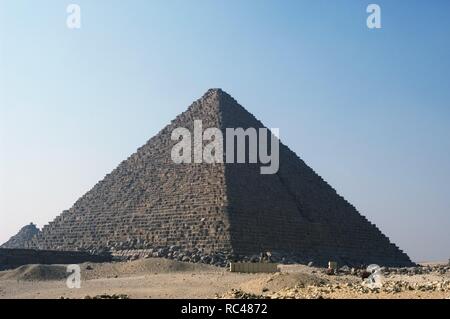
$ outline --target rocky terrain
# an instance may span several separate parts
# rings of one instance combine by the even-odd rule
[[[275,252],[267,252],[249,256],[243,255],[238,255],[229,253],[217,252],[211,252],[196,248],[189,250],[184,249],[180,246],[172,245],[173,246],[145,249],[132,249],[115,251],[113,250],[112,254],[117,261],[130,261],[145,258],[164,258],[178,261],[212,265],[219,267],[228,267],[230,263],[238,261],[243,262],[271,262],[285,264],[294,264],[299,262],[299,258],[297,256]]]
[[[450,298],[450,266],[446,264],[428,265],[406,268],[381,268],[381,286],[373,288],[368,280],[370,275],[365,269],[342,267],[335,271],[299,264],[279,265],[279,272],[274,274],[260,273],[251,274],[230,272],[227,268],[198,263],[190,263],[162,258],[149,258],[108,263],[85,263],[80,265],[82,282],[80,289],[69,289],[66,285],[67,274],[64,265],[30,265],[7,271],[0,272],[0,298],[47,298],[58,299],[65,298],[88,299],[185,298],[263,298],[315,299],[328,298],[338,299],[343,298],[436,298],[445,299]]]
[[[284,276],[289,276],[289,268],[268,278],[260,291],[251,290],[243,288],[231,290],[224,294],[215,296],[219,298],[246,299],[308,299],[375,298],[386,298],[390,299],[407,298],[443,298],[450,299],[450,265],[436,265],[434,266],[422,266],[406,268],[382,268],[381,273],[381,284],[377,287],[371,286],[365,275],[365,270],[354,270],[354,274],[350,274],[346,271],[333,274],[325,270],[312,270],[311,273],[318,274],[315,281],[299,281],[293,285],[287,285],[279,289],[269,289],[271,282],[278,280]],[[291,272],[296,268],[290,268]]]
[[[29,248],[31,240],[37,235],[41,232],[40,231],[36,226],[35,224],[31,223],[27,225],[20,229],[20,230],[17,234],[13,236],[6,242],[2,245],[1,244],[0,248]]]

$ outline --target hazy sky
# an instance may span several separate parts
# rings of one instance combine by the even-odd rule
[[[416,261],[449,259],[450,255],[450,40],[449,1],[255,1],[162,1],[0,0],[0,242],[4,242],[26,224],[33,221],[41,227],[73,204],[83,194],[209,88],[220,86],[269,127],[278,127],[283,141]],[[369,30],[366,25],[366,6],[372,2],[381,5],[382,30]],[[66,27],[66,8],[71,2],[81,5],[81,30],[71,30]]]

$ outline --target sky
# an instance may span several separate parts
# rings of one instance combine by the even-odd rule
[[[34,221],[40,228],[68,208],[96,183],[210,88],[222,88],[268,127],[279,128],[281,140],[287,145],[415,261],[442,261],[450,258],[450,40],[450,1],[313,0],[309,1],[227,0],[154,1],[82,0],[0,0],[0,242],[4,242],[24,225]],[[81,29],[68,29],[66,7],[73,2],[81,7]],[[368,29],[366,8],[372,2],[381,7],[381,29]]]

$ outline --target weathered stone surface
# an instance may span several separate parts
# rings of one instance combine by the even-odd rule
[[[270,252],[269,261],[287,263],[299,262],[325,265],[328,260],[335,260],[340,265],[355,265],[375,263],[390,266],[412,266],[410,259],[373,225],[285,145],[280,144],[280,170],[274,175],[260,175],[260,163],[250,164],[174,164],[171,158],[171,151],[176,142],[171,140],[171,132],[178,127],[186,127],[192,132],[194,120],[203,120],[203,128],[218,127],[225,133],[225,128],[263,128],[263,124],[241,106],[229,95],[218,89],[212,89],[180,115],[97,184],[70,208],[44,227],[39,235],[31,241],[33,246],[42,249],[79,250],[109,250],[116,252],[138,249],[142,250],[151,249],[145,255],[187,260],[186,255],[193,262],[221,264],[229,260],[257,260],[262,252]],[[217,257],[218,252],[226,258]],[[178,249],[174,257],[175,245]]]
[[[2,248],[28,248],[33,237],[39,234],[40,230],[37,228],[35,224],[31,223],[27,225],[20,229],[20,231],[15,235],[10,238],[7,242],[0,246]]]

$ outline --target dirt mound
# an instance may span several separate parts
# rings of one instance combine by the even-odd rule
[[[244,291],[253,294],[259,294],[267,292],[275,292],[287,288],[293,288],[299,286],[303,286],[323,284],[327,283],[327,280],[311,274],[297,273],[278,273],[271,275],[266,276],[268,277],[259,278],[245,282],[239,287]]]
[[[136,275],[179,272],[223,272],[224,270],[214,266],[175,261],[161,258],[149,258],[147,259],[141,259],[127,262],[107,263],[102,263],[98,264],[92,263],[86,263],[81,265],[81,277],[88,280],[91,279],[121,277]]]
[[[6,280],[29,281],[44,281],[61,280],[66,279],[69,274],[66,271],[66,266],[60,265],[25,265],[18,268],[11,270],[0,272],[0,279]]]
[[[128,262],[106,263],[84,263],[80,265],[81,271],[81,279],[86,280],[104,278],[112,278],[151,274],[179,272],[223,272],[224,270],[213,266],[207,265],[188,263],[158,258],[149,258]],[[13,270],[9,270],[0,272],[0,280],[37,281],[54,281],[65,280],[69,274],[66,270],[66,265],[25,265]]]

